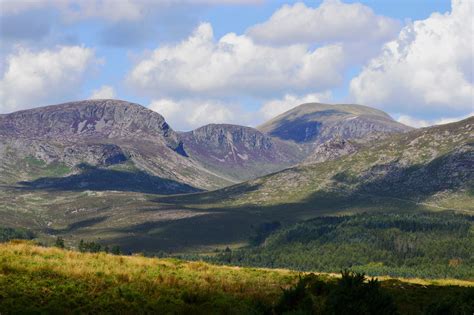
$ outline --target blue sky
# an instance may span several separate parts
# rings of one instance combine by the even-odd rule
[[[474,111],[473,76],[473,3],[467,0],[344,1],[340,0],[306,1],[233,0],[229,1],[199,0],[21,0],[0,0],[0,73],[0,113],[74,100],[93,98],[117,98],[139,103],[161,113],[175,129],[188,130],[204,124],[220,122],[256,125],[303,102],[358,103],[383,109],[401,122],[415,126],[424,126],[452,121],[471,115]]]

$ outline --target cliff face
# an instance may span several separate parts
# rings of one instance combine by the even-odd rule
[[[161,115],[137,104],[115,100],[89,100],[85,101],[74,102],[22,111],[0,116],[0,135],[20,138],[39,139],[48,139],[66,141],[89,139],[120,138],[140,138],[144,137],[148,139],[161,140],[173,145],[177,145],[177,135],[169,126]]]
[[[241,126],[225,124],[211,124],[199,128],[193,131],[181,134],[181,138],[186,152],[192,157],[200,161],[202,164],[216,172],[237,181],[258,177],[289,166],[301,161],[302,153],[297,146],[270,137],[253,128]]]

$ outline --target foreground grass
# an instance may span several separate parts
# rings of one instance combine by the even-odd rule
[[[282,288],[288,288],[298,280],[298,273],[286,270],[273,270],[216,266],[200,262],[188,262],[172,259],[158,259],[135,256],[115,256],[102,253],[92,254],[36,246],[31,243],[17,241],[0,245],[0,313],[112,313],[207,314],[251,314],[272,313],[282,294]],[[430,305],[450,296],[457,296],[473,289],[454,285],[448,282],[433,285],[428,282],[418,284],[391,279],[382,281],[382,288],[392,296],[401,314],[422,314]],[[330,275],[317,275],[321,279],[329,283],[335,282],[336,278]],[[474,286],[474,284],[466,281],[461,285]]]
[[[295,280],[295,274],[288,272],[214,266],[199,262],[187,262],[171,259],[153,259],[142,257],[113,256],[102,253],[89,254],[35,246],[22,242],[0,244],[0,313],[9,312],[61,312],[68,310],[90,313],[104,312],[119,313],[153,312],[168,313],[227,313],[232,314],[259,313],[265,305],[270,305],[281,293],[280,287],[286,287]]]

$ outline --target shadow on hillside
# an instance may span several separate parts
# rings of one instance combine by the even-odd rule
[[[433,160],[425,165],[401,167],[396,164],[379,165],[370,170],[375,179],[361,184],[356,190],[344,190],[360,180],[341,172],[333,178],[341,189],[337,192],[316,191],[303,200],[293,203],[285,202],[275,205],[257,205],[247,193],[258,191],[259,185],[242,184],[215,191],[185,195],[158,197],[154,201],[175,209],[183,209],[193,211],[204,211],[211,214],[166,222],[149,222],[145,225],[137,225],[118,232],[125,233],[136,232],[137,238],[129,241],[126,237],[115,240],[127,246],[137,246],[146,250],[160,249],[165,250],[178,250],[202,246],[227,245],[238,243],[245,243],[258,225],[264,222],[280,221],[284,225],[286,225],[320,216],[358,213],[363,212],[410,212],[427,210],[427,207],[419,203],[437,193],[447,190],[465,188],[472,193],[474,174],[474,152],[469,150],[459,150]],[[234,199],[245,202],[242,206],[229,206],[220,202]],[[142,246],[139,239],[144,240]]]
[[[192,204],[196,205],[201,204],[215,204],[231,199],[237,199],[242,196],[246,194],[251,192],[256,191],[260,188],[261,184],[251,184],[247,182],[239,184],[208,192],[202,192],[190,194],[182,195],[167,196],[159,197],[153,200],[154,201],[160,203],[182,205],[187,205]]]
[[[204,214],[172,220],[153,221],[150,216],[148,221],[122,228],[114,229],[110,232],[119,236],[106,242],[110,244],[119,244],[122,248],[134,252],[138,251],[153,252],[164,251],[173,252],[194,251],[204,248],[212,248],[237,244],[245,245],[261,224],[278,221],[284,226],[321,216],[380,211],[405,211],[422,210],[422,207],[411,203],[405,203],[395,200],[386,201],[379,197],[353,196],[320,192],[301,202],[295,203],[285,203],[278,205],[253,205],[229,206],[214,204],[209,204],[209,193],[165,197],[154,199],[160,203],[157,209],[145,209],[139,210],[147,213],[166,210],[199,212]]]
[[[384,165],[378,165],[370,170],[371,175],[376,177],[375,179],[359,186],[353,195],[357,195],[368,193],[383,197],[389,197],[407,199],[418,201],[423,201],[432,196],[441,192],[450,190],[455,191],[466,188],[471,192],[474,188],[474,144],[467,144],[467,151],[459,150],[450,154],[441,156],[433,160],[426,164],[403,167],[388,164]],[[354,180],[346,177],[344,173],[340,173],[335,176],[342,183],[348,183]]]
[[[72,233],[84,228],[86,228],[100,223],[105,221],[109,217],[105,216],[101,216],[97,217],[86,219],[69,224],[66,228],[60,229],[55,229],[47,228],[45,232],[49,234],[55,234]]]
[[[129,171],[106,169],[99,168],[82,164],[84,165],[80,165],[81,173],[63,177],[50,177],[40,178],[33,181],[18,182],[22,186],[17,189],[30,190],[71,191],[82,191],[86,190],[101,191],[124,191],[157,194],[172,194],[198,192],[200,190],[191,186],[168,179],[163,178],[149,174],[143,171]]]
[[[330,116],[336,114],[343,113],[337,110],[327,110],[316,113],[307,114],[292,120],[284,119],[278,122],[278,123],[270,133],[270,135],[280,138],[284,140],[292,140],[298,143],[306,142],[315,138],[319,133],[322,123],[314,120],[315,118],[320,117]]]

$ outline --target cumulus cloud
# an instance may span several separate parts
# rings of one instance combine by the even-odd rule
[[[214,40],[212,26],[207,23],[202,23],[189,38],[178,44],[160,47],[138,62],[128,76],[128,83],[137,90],[153,97],[180,95],[198,93],[209,96],[250,95],[254,96],[283,95],[287,93],[296,93],[325,90],[341,83],[344,64],[344,50],[338,45],[330,45],[309,51],[306,45],[296,45],[281,47],[274,47],[255,44],[249,37],[232,33],[226,34],[217,41]]]
[[[0,82],[0,112],[4,113],[61,101],[77,95],[85,74],[90,67],[100,62],[95,56],[93,50],[89,48],[78,46],[63,46],[55,49],[36,52],[25,49],[20,49],[17,53],[9,55],[6,62],[6,69]]]
[[[91,96],[90,95],[89,99],[112,99],[116,97],[115,91],[113,87],[112,86],[104,85],[97,89],[93,90]]]
[[[163,115],[169,124],[176,130],[180,130],[184,131],[194,129],[201,126],[212,123],[246,124],[250,125],[254,124],[252,114],[244,110],[237,104],[230,104],[215,100],[189,99],[179,100],[175,100],[168,98],[164,98],[151,101],[149,108]]]
[[[447,115],[464,115],[473,110],[474,104],[474,87],[473,83],[474,59],[474,26],[473,22],[474,3],[469,0],[452,0],[452,11],[445,14],[433,13],[428,19],[416,21],[402,29],[397,39],[386,44],[381,54],[369,62],[359,75],[350,82],[350,92],[357,102],[383,108],[394,113],[402,113],[412,115],[422,115],[427,113],[441,117]]]
[[[308,94],[303,96],[299,96],[287,94],[281,99],[276,99],[270,100],[264,103],[260,108],[259,112],[264,120],[268,120],[279,115],[299,105],[312,102],[321,103],[328,102],[331,98],[331,91],[327,91],[322,93],[316,93]]]
[[[421,119],[417,118],[407,115],[400,115],[397,120],[399,122],[412,127],[419,128],[427,127],[435,125],[440,125],[455,122],[467,118],[471,116],[474,116],[474,112],[472,112],[467,115],[460,116],[456,117],[445,117],[437,119],[431,120]]]
[[[383,42],[393,38],[398,32],[401,24],[397,20],[375,14],[372,9],[359,3],[346,4],[338,0],[325,0],[318,8],[307,7],[304,3],[297,3],[293,5],[284,5],[273,14],[269,20],[251,27],[247,30],[247,34],[257,41],[266,43],[286,45],[300,43],[343,42],[366,42],[370,41]]]

